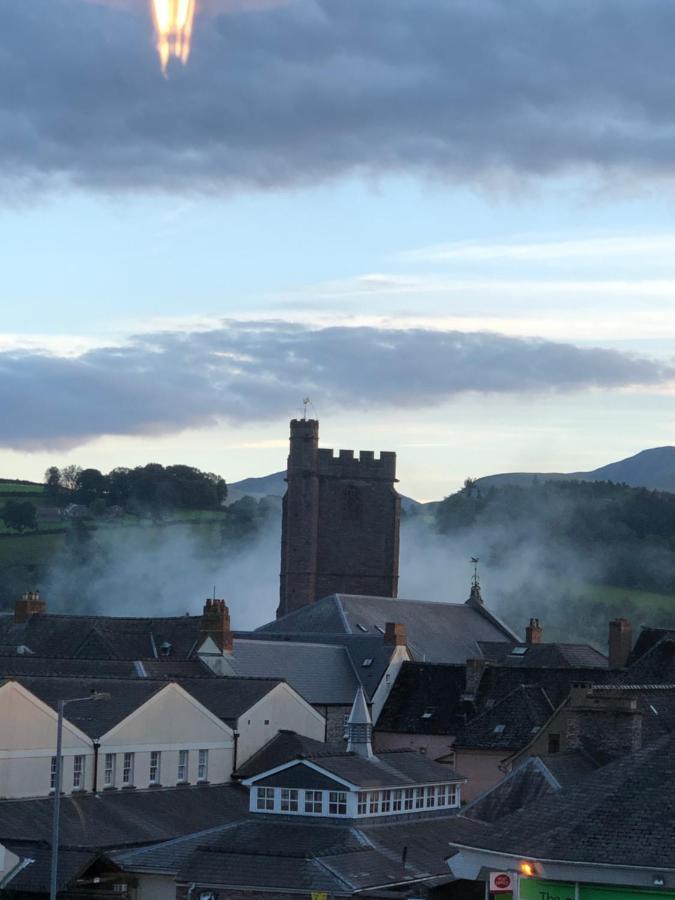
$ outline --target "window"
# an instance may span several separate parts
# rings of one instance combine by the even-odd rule
[[[439,807],[447,805],[447,785],[442,784],[437,787],[437,804]]]
[[[359,792],[358,796],[357,811],[357,815],[366,815],[367,811],[367,796],[366,792]]]
[[[392,808],[394,812],[400,812],[402,809],[402,790],[394,790],[393,793],[393,797]]]
[[[256,806],[257,810],[274,811],[275,788],[257,788],[257,797]]]
[[[329,815],[347,815],[347,796],[346,792],[338,791],[331,791],[329,794]]]
[[[314,814],[322,814],[322,791],[305,791],[304,795],[305,799],[304,805],[305,813]]]
[[[362,662],[362,667],[371,667],[373,663],[373,658],[365,658]]]
[[[560,748],[561,744],[560,739],[560,734],[548,734],[548,753],[552,754],[560,752]]]
[[[368,627],[361,623],[357,623],[357,627],[358,627],[360,631],[364,632],[368,632]]]
[[[434,717],[436,710],[435,706],[426,708],[421,717],[426,720],[430,719]]]
[[[122,781],[123,786],[128,786],[133,784],[134,780],[134,753],[129,752],[124,754]]]
[[[415,788],[415,808],[420,809],[424,808],[425,792],[425,788]]]
[[[391,811],[391,791],[386,790],[381,792],[381,812],[386,813]]]
[[[104,787],[114,787],[115,781],[116,755],[113,753],[106,753],[104,761]]]
[[[370,791],[369,794],[369,814],[377,814],[379,811],[379,791]]]
[[[152,751],[150,757],[150,775],[149,780],[150,784],[160,784],[161,755],[161,752],[157,751]]]
[[[298,804],[298,790],[294,789],[281,789],[281,812],[298,812],[299,805]]]
[[[208,750],[204,749],[200,749],[198,753],[198,781],[205,782],[208,778]]]
[[[361,494],[358,488],[354,485],[347,485],[344,491],[343,500],[343,520],[356,522],[361,520],[363,511]]]
[[[503,734],[506,726],[503,724],[499,724],[494,727],[494,733],[497,734]]]
[[[458,794],[456,785],[448,785],[448,805],[453,807],[458,806]]]
[[[515,646],[511,651],[511,656],[524,656],[528,651],[529,647],[525,646]]]
[[[404,810],[413,810],[413,801],[414,793],[413,789],[405,789],[404,798]]]
[[[50,790],[54,791],[56,783],[56,758],[55,756],[51,758],[50,786]]]
[[[75,755],[73,762],[73,790],[82,790],[84,787],[84,779],[85,757],[82,755]]]
[[[436,790],[435,786],[431,786],[426,788],[426,806],[430,808],[436,806]]]
[[[180,750],[179,755],[177,777],[177,782],[186,782],[187,780],[188,770],[189,750]]]

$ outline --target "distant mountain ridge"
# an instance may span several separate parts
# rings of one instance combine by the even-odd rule
[[[259,500],[265,498],[282,498],[286,491],[286,471],[281,471],[265,476],[248,478],[228,485],[227,505],[241,499],[246,496]],[[407,511],[413,507],[422,506],[418,502],[405,496],[401,495],[403,509]]]
[[[534,479],[542,481],[555,480],[609,481],[630,486],[675,493],[675,446],[665,446],[645,450],[625,459],[602,466],[594,470],[565,473],[551,472],[547,473],[521,472],[503,473],[486,476],[476,479],[476,483],[482,487],[510,485],[529,486]]]

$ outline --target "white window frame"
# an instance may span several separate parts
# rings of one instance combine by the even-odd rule
[[[362,816],[367,815],[368,803],[368,793],[364,791],[359,791],[357,797],[357,815]]]
[[[403,808],[403,789],[397,789],[392,792],[392,812],[397,813],[402,812]]]
[[[161,751],[151,751],[150,755],[149,778],[149,785],[159,785],[161,782]]]
[[[330,791],[328,801],[328,811],[330,816],[347,816],[347,791]]]
[[[208,780],[208,761],[209,753],[208,749],[198,749],[198,782],[204,782]]]
[[[104,758],[104,771],[103,784],[104,788],[115,787],[116,753],[105,753]]]
[[[177,779],[177,783],[185,783],[188,781],[189,771],[189,750],[185,749],[181,749],[178,754]]]
[[[305,814],[312,815],[323,815],[323,808],[324,804],[323,791],[319,790],[305,790],[303,800],[304,801],[303,806]]]
[[[448,804],[448,789],[449,785],[445,784],[439,784],[437,791],[437,807],[446,807]]]
[[[274,811],[275,807],[276,789],[268,787],[258,787],[256,790],[256,810],[261,811]]]
[[[122,785],[125,787],[134,785],[134,772],[135,756],[134,752],[125,752],[123,760]]]
[[[85,756],[82,754],[78,754],[73,757],[73,791],[79,791],[84,790],[85,784],[84,784],[86,765]]]
[[[391,790],[384,790],[381,792],[380,805],[380,810],[381,814],[389,814],[391,811]]]
[[[299,789],[281,788],[280,805],[280,811],[287,813],[299,813]]]

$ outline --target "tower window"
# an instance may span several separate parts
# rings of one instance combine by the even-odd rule
[[[363,512],[361,493],[355,485],[346,485],[343,497],[343,518],[348,521],[361,521]]]

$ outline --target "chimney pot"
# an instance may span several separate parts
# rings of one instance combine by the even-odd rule
[[[387,622],[385,626],[384,642],[386,645],[397,646],[406,646],[407,644],[406,630],[405,625],[401,623]]]
[[[526,628],[526,642],[528,645],[539,644],[542,640],[543,631],[538,618],[531,618],[529,624]]]

